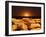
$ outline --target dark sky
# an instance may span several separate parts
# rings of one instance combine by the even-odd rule
[[[41,7],[30,7],[18,6],[12,6],[12,17],[18,16],[22,16],[20,15],[24,13],[24,11],[28,11],[26,12],[30,13],[30,16],[41,16]]]

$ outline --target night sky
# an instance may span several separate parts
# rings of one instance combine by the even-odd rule
[[[19,16],[23,16],[24,13],[27,12],[31,15],[29,16],[36,16],[40,17],[41,15],[41,7],[30,7],[18,6],[12,6],[12,17]]]

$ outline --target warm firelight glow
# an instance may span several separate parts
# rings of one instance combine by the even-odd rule
[[[25,11],[24,16],[31,16],[31,13],[27,12],[26,13]]]
[[[30,14],[29,13],[25,13],[24,16],[30,16]]]
[[[23,11],[21,14],[21,16],[32,16],[32,13],[28,11]]]

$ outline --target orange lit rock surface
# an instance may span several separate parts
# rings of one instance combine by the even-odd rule
[[[16,31],[16,29],[25,30],[30,30],[28,29],[32,30],[30,29],[35,30],[39,30],[41,26],[39,23],[41,23],[40,20],[41,19],[31,19],[27,18],[17,19],[13,18],[12,21],[14,24],[13,26],[12,24],[12,29]],[[38,22],[38,23],[37,24],[37,22]]]

